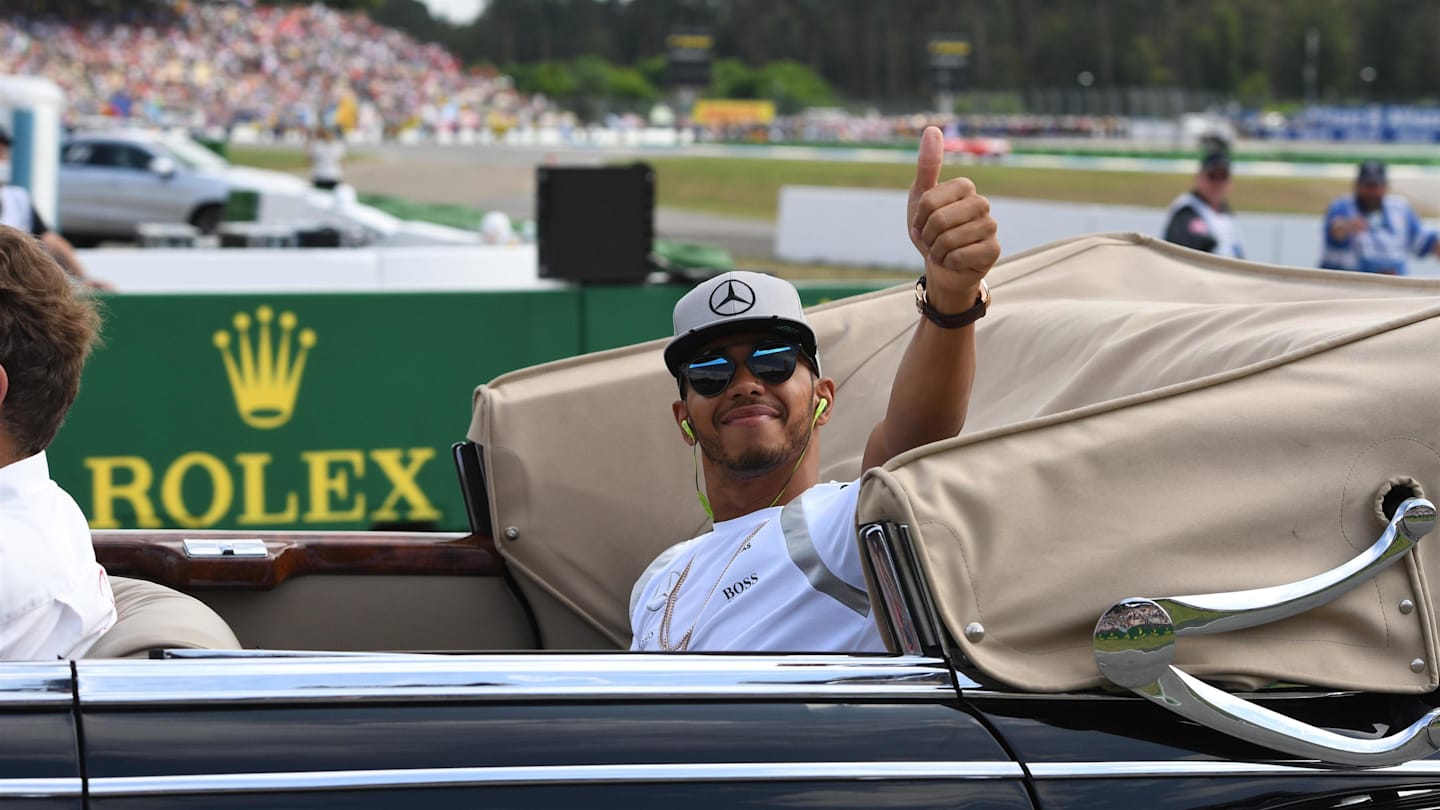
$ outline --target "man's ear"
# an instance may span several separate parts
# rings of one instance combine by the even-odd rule
[[[820,413],[815,426],[825,425],[829,421],[836,409],[836,392],[835,381],[831,378],[823,377],[817,380],[815,388],[816,406],[820,405],[819,400],[823,398],[827,402],[826,406]]]
[[[8,377],[5,369],[3,365],[0,365],[0,406],[3,406],[4,401],[8,392]]]
[[[696,441],[693,433],[693,429],[688,420],[688,409],[683,400],[676,400],[672,405],[672,413],[677,425],[681,429],[682,439],[688,445],[693,446]]]

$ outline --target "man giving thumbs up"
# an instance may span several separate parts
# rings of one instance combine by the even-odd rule
[[[750,652],[881,652],[885,649],[873,620],[854,531],[859,481],[820,483],[820,431],[837,408],[835,380],[822,375],[816,341],[792,284],[764,274],[736,271],[710,279],[685,295],[673,308],[674,336],[664,350],[665,364],[677,381],[679,398],[671,404],[677,437],[691,448],[704,472],[705,492],[696,494],[715,522],[711,531],[662,552],[640,577],[631,594],[632,649],[653,651],[722,650]],[[860,473],[912,448],[956,435],[964,423],[975,369],[974,321],[983,316],[989,299],[982,280],[1001,252],[987,202],[964,177],[939,183],[943,155],[941,131],[930,126],[922,136],[905,224],[925,266],[915,294],[921,316],[896,374],[885,415],[870,434]]]

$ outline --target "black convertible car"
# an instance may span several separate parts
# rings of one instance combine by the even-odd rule
[[[1427,374],[1440,352],[1440,283],[1260,266],[1205,256],[1136,236],[1091,236],[1008,257],[992,274],[995,309],[978,327],[982,365],[965,433],[906,454],[863,476],[856,535],[890,655],[627,653],[629,586],[658,551],[703,527],[686,454],[666,416],[673,389],[654,343],[554,363],[499,378],[477,390],[469,439],[454,450],[474,529],[470,535],[95,532],[96,551],[114,578],[122,620],[82,661],[0,663],[0,798],[30,808],[307,807],[1440,808],[1440,632],[1429,582],[1440,577],[1431,498],[1440,490],[1440,389]],[[837,414],[824,433],[824,476],[851,479],[916,316],[903,287],[816,308],[811,315],[838,391]]]

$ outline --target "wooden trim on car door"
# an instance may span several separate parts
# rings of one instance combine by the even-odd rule
[[[97,558],[110,574],[158,582],[180,590],[196,588],[230,588],[271,589],[292,577],[317,574],[386,575],[503,576],[504,564],[491,537],[477,534],[405,532],[261,532],[162,530],[92,531]],[[183,541],[206,539],[230,541],[261,540],[268,552],[262,557],[227,556],[198,558],[187,555]]]

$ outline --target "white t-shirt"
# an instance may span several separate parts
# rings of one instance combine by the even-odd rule
[[[32,200],[25,188],[6,184],[0,187],[0,225],[6,225],[28,233],[32,231],[34,224],[32,216]]]
[[[108,576],[96,560],[87,521],[74,500],[50,479],[46,455],[42,452],[0,468],[0,660],[43,660],[81,656],[116,622],[116,612]]]
[[[667,638],[670,649],[679,649],[686,633],[694,628],[687,650],[754,652],[885,652],[866,592],[855,523],[859,482],[818,484],[784,507],[771,507],[715,524],[711,532],[668,549],[649,566],[634,587],[631,599],[632,650],[662,651],[662,625],[673,592],[674,602]]]
[[[342,162],[345,152],[344,144],[337,140],[324,141],[319,139],[310,146],[310,153],[312,164],[312,177],[317,180],[340,181],[342,174]]]

